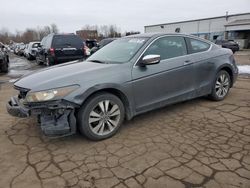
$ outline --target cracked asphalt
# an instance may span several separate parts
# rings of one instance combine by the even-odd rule
[[[113,187],[179,188],[186,187],[223,188],[250,188],[250,77],[239,77],[237,82],[226,99],[220,102],[212,102],[205,98],[201,98],[173,105],[141,115],[125,123],[121,130],[112,138],[98,142],[93,142],[86,139],[79,134],[65,138],[53,139],[43,136],[34,118],[22,119],[9,116],[6,111],[5,105],[10,96],[16,94],[11,83],[1,84],[0,109],[0,187],[21,187],[25,188],[30,187],[34,188],[39,187],[49,188],[62,187],[98,187],[102,188]],[[1,76],[2,80],[8,78]]]

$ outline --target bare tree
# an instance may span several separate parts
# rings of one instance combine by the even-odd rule
[[[22,39],[24,43],[26,43],[40,39],[38,37],[37,31],[33,29],[26,29],[26,30],[22,35]]]
[[[104,37],[102,38],[111,37],[119,37],[121,36],[120,29],[115,25],[102,25],[99,27],[98,28],[99,37]]]
[[[43,40],[41,39],[46,36],[51,33],[52,33],[50,26],[46,26],[42,27],[38,27],[37,30],[37,31],[39,38],[39,40]]]
[[[37,40],[43,40],[41,39],[51,33],[55,33],[55,34],[59,33],[59,29],[55,23],[50,24],[52,25],[43,26],[39,26],[36,28],[29,28],[24,31],[25,32],[17,31],[13,34],[8,31],[8,29],[4,28],[0,29],[0,41],[5,43],[9,43],[10,41],[19,42],[24,42],[26,43]],[[109,37],[121,37],[121,33],[120,28],[115,25],[99,25],[101,26],[95,25],[91,25],[87,24],[82,27],[83,30],[87,30],[91,31],[88,33],[97,33],[91,38],[97,39],[101,39]],[[129,32],[126,34],[137,33],[135,32]],[[96,31],[98,32],[93,32]]]
[[[121,37],[121,33],[117,30],[119,30],[116,25],[110,25],[109,28],[109,33],[108,37],[114,38],[115,37]]]
[[[0,42],[7,43],[8,43],[10,39],[9,38],[9,32],[7,28],[2,28],[0,31]]]
[[[57,34],[59,33],[59,30],[56,24],[52,23],[51,26],[51,32]]]

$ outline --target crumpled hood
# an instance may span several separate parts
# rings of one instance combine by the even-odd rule
[[[100,79],[100,77],[104,77],[109,75],[115,72],[120,69],[120,66],[116,64],[103,64],[84,61],[75,61],[73,62],[67,63],[59,65],[38,71],[36,71],[23,77],[16,81],[14,85],[18,87],[25,88],[29,89],[33,91],[38,91],[67,86],[76,84],[81,85],[84,83],[92,81],[96,79]],[[106,69],[110,69],[107,72]],[[113,69],[117,69],[116,71]]]

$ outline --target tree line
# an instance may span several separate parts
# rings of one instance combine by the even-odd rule
[[[6,44],[8,44],[12,42],[22,42],[27,43],[33,41],[41,41],[44,36],[46,36],[51,33],[55,33],[55,34],[59,33],[59,30],[56,24],[53,23],[53,24],[41,27],[39,26],[36,28],[28,28],[24,31],[17,31],[14,33],[9,32],[8,29],[2,28],[0,31],[0,41]],[[116,37],[120,37],[126,35],[137,34],[141,32],[137,32],[131,31],[129,32],[121,33],[121,29],[115,25],[86,25],[82,27],[82,30],[96,30],[98,34],[98,35],[97,39],[100,40],[104,38],[110,37],[111,38]]]
[[[11,43],[12,41],[15,42],[22,42],[27,43],[33,41],[39,41],[45,36],[51,33],[59,33],[59,30],[56,24],[50,24],[52,25],[42,27],[32,28],[28,28],[24,31],[16,31],[14,34],[9,32],[7,29],[3,28],[0,31],[0,41],[7,44]]]
[[[98,38],[99,40],[105,38],[114,38],[118,37],[131,35],[135,34],[139,34],[141,32],[135,31],[131,31],[122,33],[120,28],[115,25],[88,25],[88,24],[84,26],[83,25],[82,30],[96,30],[98,34]]]

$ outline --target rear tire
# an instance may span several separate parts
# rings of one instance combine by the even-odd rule
[[[210,98],[211,99],[215,101],[220,101],[224,99],[228,94],[230,89],[231,83],[231,78],[228,72],[224,70],[220,70],[216,75],[216,78],[213,85],[212,92],[209,96]]]
[[[105,92],[101,92],[103,93],[98,93],[89,98],[86,102],[80,109],[78,113],[78,119],[77,117],[79,129],[81,133],[91,140],[102,140],[110,137],[117,133],[120,127],[123,122],[125,114],[124,106],[121,100],[116,96],[112,94]]]

